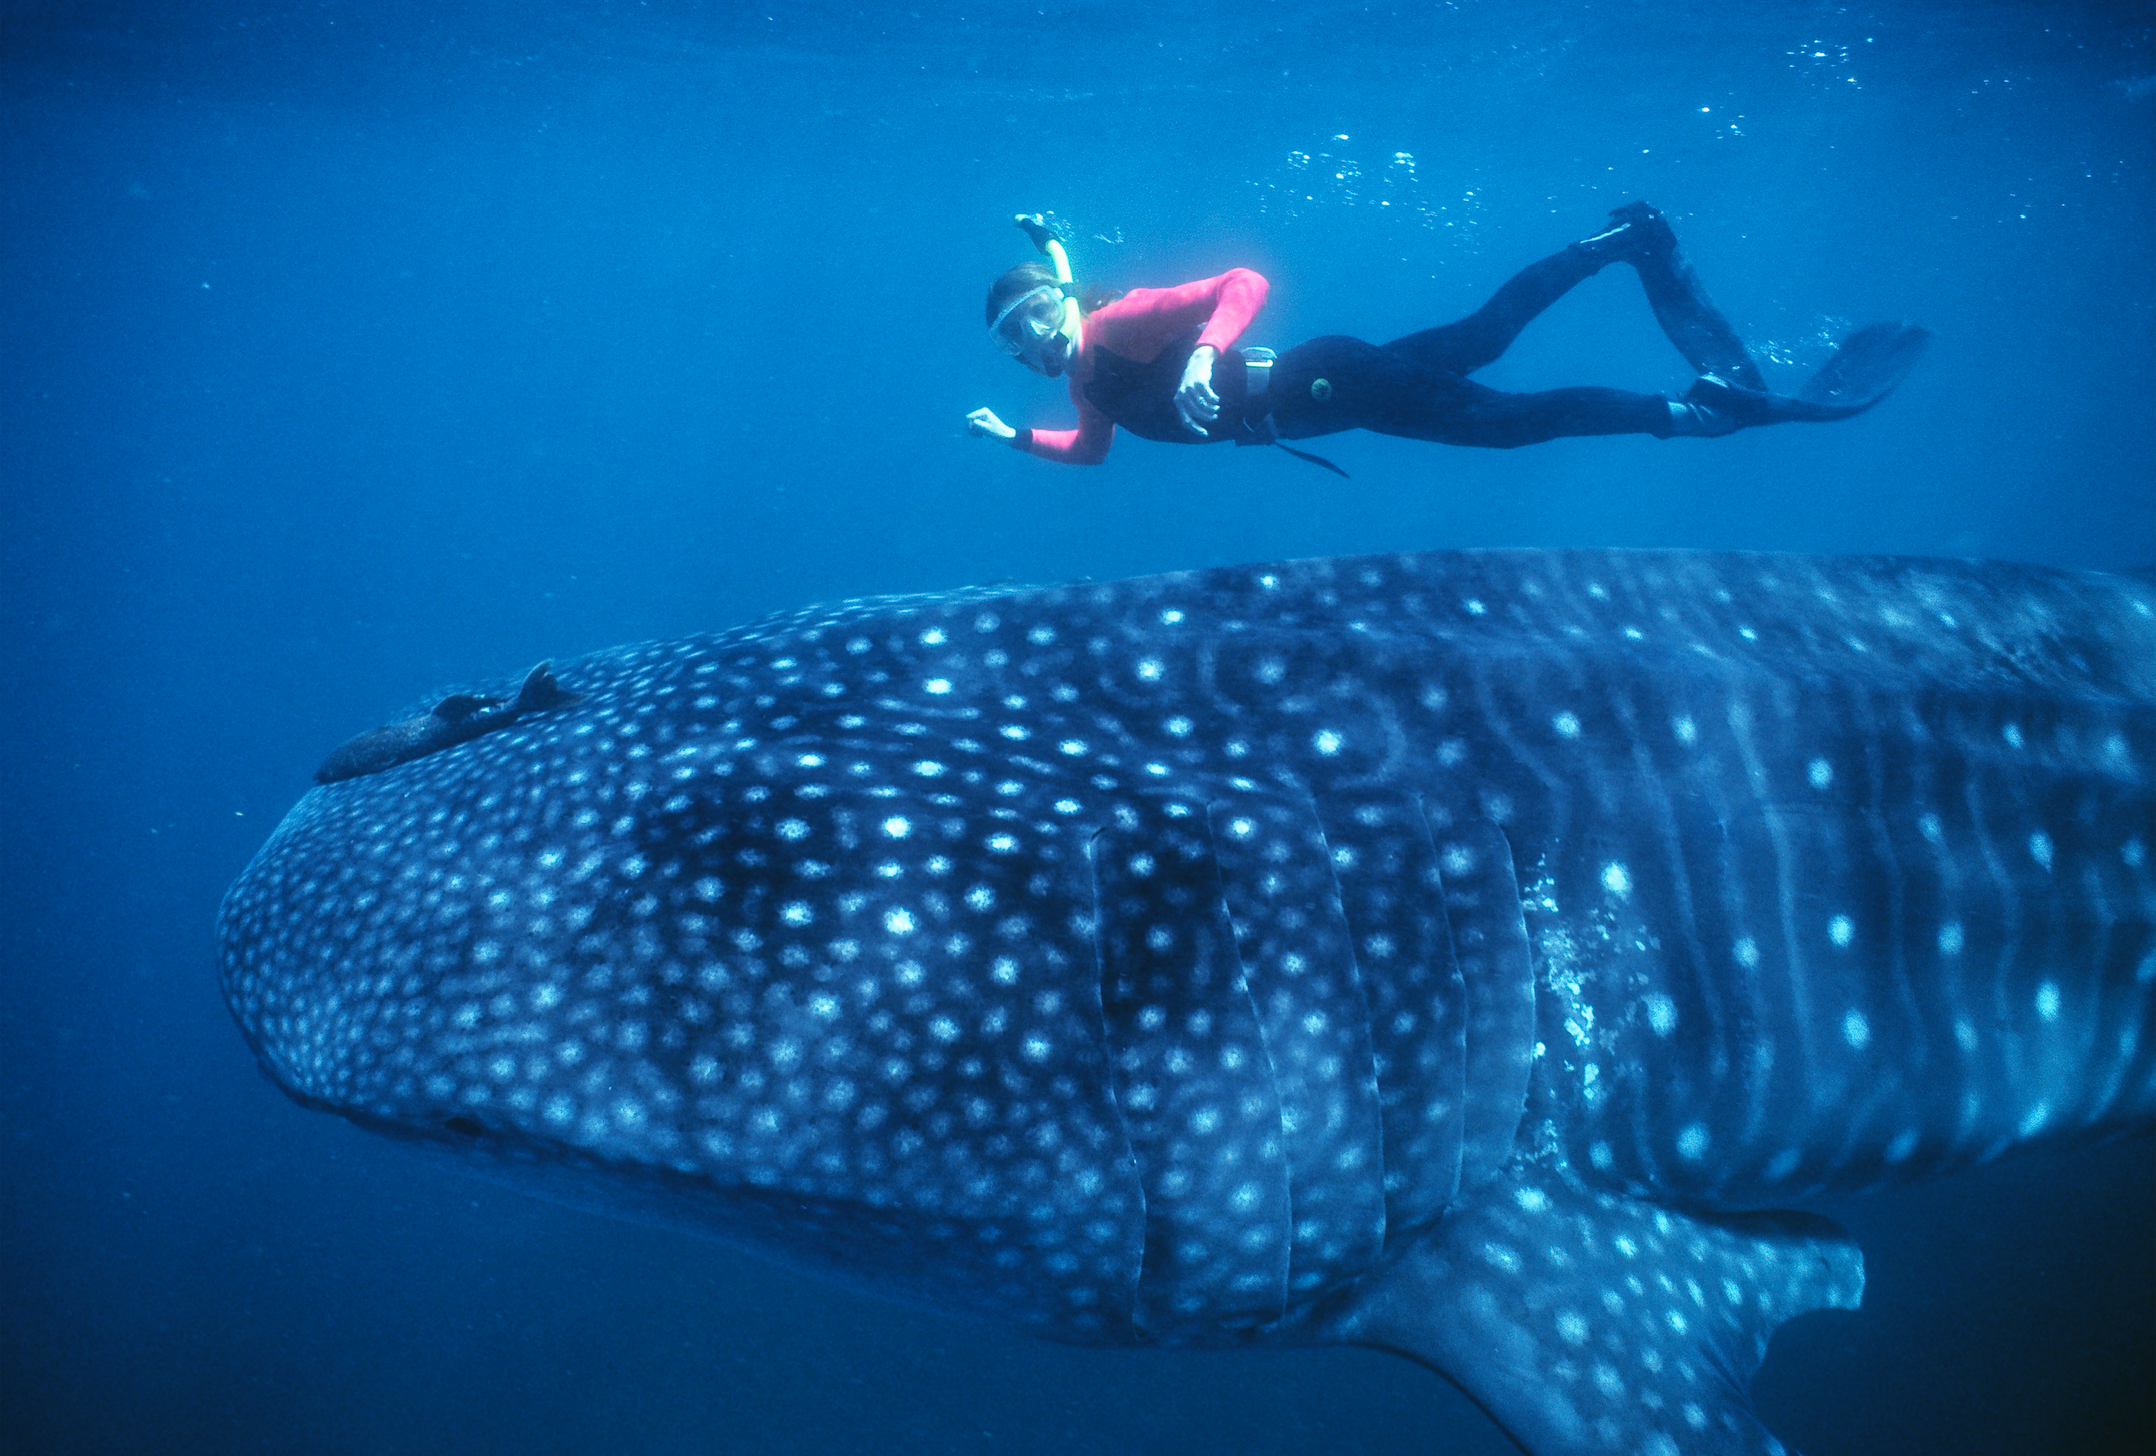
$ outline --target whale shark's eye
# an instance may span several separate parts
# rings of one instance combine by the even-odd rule
[[[446,1130],[464,1137],[479,1137],[484,1135],[485,1131],[483,1126],[471,1118],[458,1114],[447,1119],[444,1124]]]

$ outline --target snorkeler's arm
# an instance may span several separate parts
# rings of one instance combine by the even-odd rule
[[[1113,435],[1113,423],[1092,404],[1074,384],[1070,392],[1079,414],[1079,427],[1074,430],[1018,429],[1011,443],[1014,447],[1041,458],[1068,464],[1090,465],[1099,464],[1106,458]]]
[[[1145,363],[1193,326],[1203,324],[1197,343],[1223,353],[1234,345],[1262,308],[1268,293],[1268,282],[1253,270],[1238,268],[1217,276],[1165,289],[1136,289],[1088,317],[1088,328],[1100,342],[1131,359]]]
[[[1238,268],[1206,282],[1215,287],[1214,303],[1210,318],[1198,341],[1199,346],[1208,345],[1223,352],[1234,345],[1263,307],[1269,291],[1267,280],[1253,270]]]

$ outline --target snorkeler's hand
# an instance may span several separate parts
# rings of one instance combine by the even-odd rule
[[[1207,432],[1206,427],[1217,419],[1219,412],[1219,399],[1211,384],[1212,371],[1217,352],[1211,345],[1201,345],[1193,351],[1186,365],[1175,399],[1176,409],[1185,426],[1194,434],[1203,437]]]
[[[1016,431],[998,418],[991,409],[983,407],[970,413],[967,417],[969,431],[976,436],[992,437],[1007,441],[1015,437]]]

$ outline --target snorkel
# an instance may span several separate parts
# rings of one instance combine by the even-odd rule
[[[1040,252],[1048,258],[1053,267],[1057,283],[1067,289],[1074,281],[1066,252],[1059,238],[1045,223],[1041,214],[1015,216],[1014,222],[1029,238]]]
[[[1027,363],[1034,362],[1025,356],[1038,352],[1038,370],[1054,378],[1079,347],[1081,308],[1072,294],[1074,280],[1065,248],[1040,214],[1015,216],[1014,221],[1052,265],[1054,285],[1043,284],[1011,300],[988,326],[992,342]],[[1054,329],[1047,331],[1038,316],[1029,313],[1036,301],[1060,305]],[[1065,341],[1059,349],[1051,343],[1057,335]]]

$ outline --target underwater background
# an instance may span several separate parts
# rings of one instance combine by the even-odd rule
[[[455,681],[516,674],[541,658],[726,625],[815,600],[1328,554],[1484,545],[1677,547],[1982,555],[2107,570],[2156,564],[2156,15],[2143,3],[1429,3],[638,3],[0,3],[0,1314],[0,1452],[1477,1454],[1515,1448],[1440,1377],[1374,1353],[1074,1351],[859,1295],[714,1244],[535,1201],[288,1103],[257,1072],[218,995],[211,931],[219,897],[334,745]],[[1638,197],[1664,208],[1713,295],[1789,389],[1855,324],[1906,317],[1938,335],[1903,390],[1860,420],[1703,440],[1585,439],[1498,453],[1346,434],[1320,443],[1347,481],[1270,450],[1184,450],[1123,437],[1100,469],[1060,468],[966,434],[968,409],[1060,428],[1069,401],[983,344],[985,285],[1030,252],[1011,214],[1051,211],[1083,277],[1124,288],[1256,267],[1274,286],[1252,344],[1347,332],[1380,341],[1467,313],[1504,279]],[[2146,1136],[1828,1204],[1867,1250],[1865,1309],[1801,1317],[1778,1335],[1757,1387],[1768,1426],[1809,1454],[2156,1450],[2156,1140]],[[1627,268],[1578,288],[1481,378],[1500,388],[1686,386]]]

